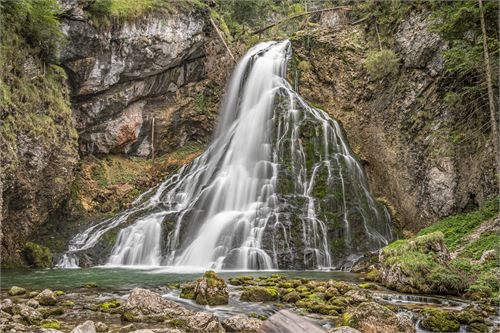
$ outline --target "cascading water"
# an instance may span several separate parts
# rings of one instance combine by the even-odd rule
[[[161,184],[140,196],[134,203],[132,208],[110,219],[101,222],[77,235],[71,240],[69,249],[59,263],[59,267],[74,267],[96,247],[102,255],[105,235],[114,234],[116,239],[107,260],[108,265],[186,266],[201,268],[228,269],[316,268],[337,266],[368,251],[380,248],[393,239],[389,217],[385,208],[374,200],[368,190],[366,178],[358,162],[351,152],[338,124],[322,111],[307,105],[284,78],[291,48],[289,41],[261,43],[253,47],[241,60],[234,71],[221,112],[221,119],[213,142],[202,155]]]

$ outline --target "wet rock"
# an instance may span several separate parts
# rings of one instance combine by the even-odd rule
[[[59,321],[52,319],[43,319],[41,323],[41,327],[49,329],[60,329],[60,325]]]
[[[38,301],[34,299],[31,299],[27,301],[26,305],[36,309],[37,308],[39,307],[39,303]]]
[[[283,296],[283,302],[290,303],[294,303],[300,300],[300,295],[297,291],[293,291],[289,293],[288,293]]]
[[[240,298],[242,301],[255,302],[266,302],[275,300],[278,296],[276,289],[271,287],[265,288],[267,287],[252,287],[244,290]]]
[[[29,291],[28,297],[31,298],[35,298],[39,293],[39,291],[31,291],[30,293]]]
[[[425,309],[424,312],[425,318],[421,322],[421,326],[428,331],[435,332],[457,332],[460,328],[460,323],[456,315],[452,312],[435,309]]]
[[[332,328],[328,330],[328,333],[361,333],[360,331],[351,327],[347,326],[342,326],[340,327]]]
[[[54,293],[54,292],[49,289],[45,289],[34,298],[40,303],[38,304],[42,305],[51,306],[56,304],[57,302],[57,298]]]
[[[186,331],[200,332],[221,333],[226,332],[219,321],[218,317],[211,313],[203,312],[198,312],[186,318],[187,320]]]
[[[18,315],[19,314],[26,323],[35,325],[39,323],[43,318],[42,314],[38,311],[24,304],[20,304],[16,306],[15,311]]]
[[[248,316],[240,314],[241,315],[236,315],[228,318],[222,322],[222,326],[229,332],[260,332],[262,327],[262,321],[258,319],[248,317]]]
[[[356,303],[358,303],[367,302],[371,300],[371,295],[367,292],[363,290],[355,289],[348,291],[344,296],[352,298],[352,300]]]
[[[75,327],[70,333],[96,333],[96,329],[93,321],[85,321],[85,322]]]
[[[124,306],[124,311],[121,317],[129,321],[141,321],[145,319],[160,321],[175,318],[179,316],[187,316],[193,313],[189,310],[172,301],[162,298],[160,294],[141,288],[134,288],[130,294],[126,304]]]
[[[377,333],[382,332],[405,333],[415,333],[416,331],[413,323],[409,318],[397,315],[386,307],[373,302],[363,302],[351,312],[344,314],[344,324],[359,330],[365,333]]]
[[[26,289],[21,287],[16,286],[12,286],[9,290],[8,293],[9,295],[14,296],[22,295],[26,293]]]
[[[188,282],[180,285],[181,291],[180,296],[181,298],[190,299],[195,299],[196,295],[195,293],[196,285],[197,285],[196,282]]]
[[[195,295],[195,299],[198,304],[205,305],[218,305],[227,304],[229,299],[229,295],[226,283],[222,278],[218,277],[216,273],[212,271],[207,271],[204,275],[202,279],[200,279],[196,282],[196,286],[194,291]]]
[[[13,307],[14,305],[11,299],[5,298],[7,299],[2,300],[0,304],[0,308],[2,312],[7,312],[5,313],[13,314]]]
[[[38,311],[42,314],[44,318],[46,318],[50,316],[56,316],[64,314],[64,309],[61,307],[51,307],[53,306],[49,307],[38,308]]]
[[[56,329],[48,328],[42,328],[35,333],[65,333],[61,331]]]
[[[101,322],[97,322],[96,324],[95,322],[95,326],[96,332],[106,332],[108,331],[108,327],[105,323]]]

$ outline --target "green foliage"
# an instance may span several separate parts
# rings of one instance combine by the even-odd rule
[[[419,236],[426,235],[438,231],[444,234],[444,241],[446,245],[450,250],[454,250],[459,245],[463,238],[463,237],[472,232],[485,221],[494,217],[497,216],[500,197],[496,199],[489,201],[478,210],[473,212],[455,215],[444,219],[422,230],[418,234]]]
[[[496,259],[498,259],[498,247],[500,243],[500,237],[498,233],[494,232],[489,232],[491,233],[484,234],[476,241],[466,246],[459,256],[470,258],[477,260],[481,258],[482,254],[486,251],[491,250],[496,250]]]
[[[446,84],[447,93],[446,100],[450,100],[450,92],[454,94],[453,99],[453,105],[456,111],[465,116],[475,113],[480,115],[482,112],[487,117],[486,107],[487,101],[487,90],[482,40],[483,38],[480,23],[480,10],[477,1],[461,1],[439,2],[433,8],[433,15],[434,23],[430,30],[441,35],[448,43],[449,47],[443,54],[445,58],[445,67],[448,77]],[[498,31],[498,14],[499,8],[498,1],[484,1],[483,4],[487,42],[490,55],[490,63],[493,73],[498,73],[499,36]],[[492,74],[493,89],[498,92],[498,75]],[[470,126],[466,122],[462,127]]]
[[[39,0],[35,1],[27,0],[18,0],[14,1],[6,0],[0,0],[0,12],[2,12],[2,30],[5,37],[8,32],[20,35],[35,52],[45,59],[53,59],[57,54],[59,44],[61,40],[62,34],[59,21],[57,15],[60,9],[57,0]]]
[[[394,51],[388,49],[384,49],[380,51],[374,51],[369,53],[363,64],[372,79],[377,80],[381,79],[389,75],[397,72],[399,65],[399,59]]]
[[[35,268],[50,268],[52,264],[52,254],[49,248],[40,245],[32,242],[27,242],[23,250],[23,255],[28,263]]]

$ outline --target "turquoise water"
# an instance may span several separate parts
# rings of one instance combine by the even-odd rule
[[[5,269],[0,271],[1,275],[0,285],[2,289],[9,288],[14,285],[31,289],[49,288],[54,289],[67,289],[78,288],[88,283],[94,283],[100,288],[125,289],[141,286],[159,286],[174,283],[194,280],[200,277],[204,272],[185,272],[173,271],[167,268],[145,269],[135,269],[95,267],[93,268],[72,269],[18,270]],[[359,276],[353,273],[334,271],[225,271],[217,273],[222,277],[227,278],[243,275],[264,276],[276,273],[292,278],[331,279],[359,282]]]

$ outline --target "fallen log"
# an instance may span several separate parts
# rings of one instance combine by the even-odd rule
[[[327,331],[323,328],[315,324],[309,320],[294,313],[289,310],[281,310],[270,317],[263,323],[262,332],[267,333],[305,333],[303,332],[312,333],[326,333]]]
[[[352,7],[344,6],[337,6],[339,7],[334,7],[330,8],[311,11],[302,13],[289,17],[286,18],[262,28],[251,33],[253,35],[260,34],[265,31],[275,26],[281,25],[282,24],[287,21],[301,17],[306,15],[310,15],[323,12],[330,11],[339,10],[350,11]]]

